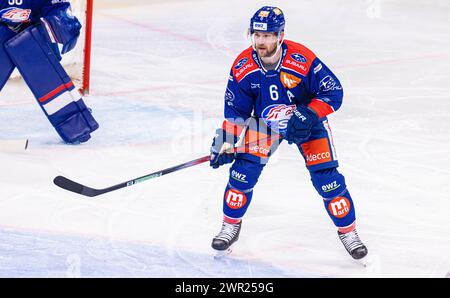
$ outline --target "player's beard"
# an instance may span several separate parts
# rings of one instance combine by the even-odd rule
[[[274,46],[268,46],[270,47],[264,46],[259,46],[257,45],[256,47],[258,55],[262,58],[268,57],[272,57],[275,53],[277,49],[277,44],[272,45]]]

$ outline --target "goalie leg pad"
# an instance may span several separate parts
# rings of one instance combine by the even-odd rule
[[[264,164],[262,164],[243,159],[237,158],[230,169],[229,181],[224,193],[223,210],[225,216],[232,219],[239,219],[243,217],[248,208],[252,198],[253,190],[264,167]]]
[[[59,62],[59,53],[55,53],[53,45],[48,42],[48,36],[45,30],[42,26],[38,25],[26,29],[9,40],[5,46],[6,50],[12,61],[19,70],[22,76],[34,95],[45,114],[63,140],[67,143],[75,143],[87,141],[90,137],[90,133],[94,131],[98,128],[98,124],[90,113],[76,89],[73,83]]]
[[[6,27],[4,26],[0,26],[0,91],[1,91],[11,75],[15,67],[8,55],[5,49],[4,45],[6,41],[12,38],[15,34],[15,33]]]
[[[317,191],[323,198],[326,211],[339,230],[344,231],[353,227],[356,217],[354,204],[346,186],[344,176],[338,172],[336,168],[331,168],[310,173],[312,182]]]

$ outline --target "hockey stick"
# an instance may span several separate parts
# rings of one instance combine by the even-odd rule
[[[0,140],[0,152],[21,152],[27,149],[28,145],[28,139],[10,139],[12,140],[7,139],[4,139]]]
[[[67,178],[63,176],[58,176],[53,179],[54,184],[66,190],[85,196],[92,197],[117,190],[126,187],[131,186],[144,181],[155,178],[190,167],[206,162],[210,160],[210,154],[181,164],[145,175],[125,182],[102,189],[95,189],[81,184]],[[262,142],[268,142],[273,139],[278,141],[279,137],[273,138],[269,137],[263,139],[240,146],[233,149],[234,153],[245,152],[249,151],[245,150],[251,146],[257,145]]]

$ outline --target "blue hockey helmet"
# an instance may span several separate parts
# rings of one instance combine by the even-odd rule
[[[276,7],[264,6],[256,12],[253,16],[250,21],[250,34],[253,34],[255,31],[274,32],[278,35],[284,30],[285,24],[285,19],[282,10]]]

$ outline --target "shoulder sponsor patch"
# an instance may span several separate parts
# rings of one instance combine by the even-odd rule
[[[234,68],[235,70],[239,70],[241,68],[247,63],[248,59],[249,58],[244,58],[240,59],[235,65]]]
[[[288,56],[287,55],[282,64],[282,66],[286,68],[294,71],[302,75],[306,76],[309,68],[310,67],[306,65],[306,63],[299,62],[295,60],[292,57]]]
[[[307,63],[307,59],[302,55],[298,53],[294,53],[290,55],[292,59],[293,59],[298,62],[303,63]]]

